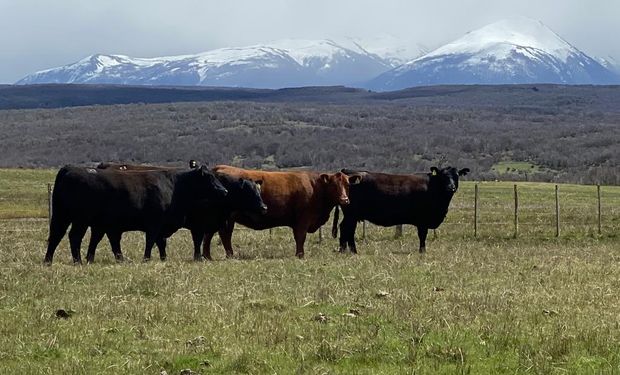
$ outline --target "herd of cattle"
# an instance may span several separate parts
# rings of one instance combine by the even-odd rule
[[[335,174],[306,171],[273,171],[251,170],[222,165],[210,169],[191,160],[189,169],[124,164],[102,163],[95,168],[72,166],[62,167],[56,177],[52,200],[52,214],[45,262],[51,264],[56,248],[70,226],[69,240],[73,262],[81,263],[81,244],[88,227],[91,231],[86,258],[89,263],[94,261],[96,247],[103,237],[107,236],[116,260],[124,260],[120,245],[122,233],[129,231],[144,231],[146,236],[144,260],[150,259],[153,246],[157,245],[161,260],[166,260],[166,239],[182,227],[191,230],[195,260],[211,259],[211,239],[217,231],[228,257],[234,256],[231,240],[235,223],[259,230],[282,226],[292,227],[298,257],[304,257],[304,245],[307,233],[313,233],[328,221],[331,211],[336,207],[332,234],[337,238],[339,207],[343,210],[343,219],[340,225],[340,251],[344,252],[347,247],[356,254],[355,233],[357,222],[364,220],[383,226],[411,224],[417,227],[420,244],[419,251],[424,252],[428,229],[436,229],[445,218],[452,197],[458,188],[459,177],[469,173],[469,168],[458,170],[452,167],[432,168],[429,173],[398,175],[345,169]]]

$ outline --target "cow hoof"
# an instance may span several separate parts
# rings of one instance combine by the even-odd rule
[[[420,254],[425,254],[426,252],[425,248],[420,248],[419,251]]]
[[[206,260],[206,259],[201,256],[194,256],[193,259],[194,262],[202,262]]]
[[[302,252],[298,253],[296,253],[296,257],[300,259],[303,259],[304,257],[304,253]]]
[[[115,257],[115,259],[117,263],[121,263],[125,261],[124,257],[122,256],[119,256]]]
[[[165,262],[167,258],[165,257],[160,257],[160,261]]]
[[[48,267],[52,265],[52,261],[50,260],[46,260],[48,259],[44,260],[43,264],[44,266],[48,266]]]
[[[74,259],[73,262],[73,264],[77,266],[78,265],[82,265],[82,260],[80,259]]]
[[[151,258],[149,257],[144,257],[143,260],[144,263],[149,262],[150,262]]]

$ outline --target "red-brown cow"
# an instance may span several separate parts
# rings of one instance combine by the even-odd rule
[[[331,210],[337,205],[346,206],[349,202],[348,193],[349,185],[359,183],[363,177],[359,174],[347,175],[343,173],[330,174],[305,171],[297,171],[277,172],[257,170],[249,170],[223,165],[214,167],[213,172],[226,174],[238,178],[244,178],[254,180],[262,180],[261,191],[261,197],[263,201],[269,208],[265,215],[259,215],[236,212],[232,214],[226,224],[219,231],[220,238],[225,249],[227,257],[232,257],[233,253],[231,241],[233,229],[236,222],[253,229],[261,230],[281,226],[287,226],[292,228],[296,245],[296,256],[300,258],[304,257],[304,245],[307,233],[314,233],[324,224],[328,221]],[[210,243],[215,232],[206,233],[203,245],[203,257],[211,260]]]

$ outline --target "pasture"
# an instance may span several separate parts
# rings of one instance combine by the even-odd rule
[[[291,231],[283,228],[258,232],[237,228],[233,237],[237,258],[225,261],[222,246],[214,242],[214,262],[193,263],[190,237],[183,229],[170,240],[167,262],[141,263],[144,239],[141,233],[125,234],[122,248],[130,261],[117,265],[105,240],[99,246],[95,265],[72,266],[66,238],[59,247],[53,267],[42,266],[47,233],[47,182],[53,182],[55,170],[0,170],[0,373],[30,374],[91,373],[180,374],[184,369],[197,373],[335,373],[495,374],[500,373],[620,373],[620,300],[617,293],[620,283],[620,187],[602,187],[602,235],[597,232],[596,187],[560,184],[562,236],[555,238],[554,185],[520,182],[520,236],[513,238],[513,184],[504,182],[479,183],[479,237],[473,238],[473,182],[463,182],[436,237],[430,232],[426,254],[420,257],[415,229],[406,225],[403,238],[394,239],[394,230],[367,225],[365,240],[358,240],[358,256],[336,253],[337,241],[328,236],[331,222],[324,226],[321,244],[317,233],[308,237],[305,260],[295,259]],[[56,317],[61,308],[69,317]]]

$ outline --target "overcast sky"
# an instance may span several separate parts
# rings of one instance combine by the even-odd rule
[[[146,0],[0,0],[0,83],[11,83],[34,71],[71,63],[95,53],[112,53],[143,57],[198,53],[220,47],[239,46],[285,38],[319,38],[348,36],[365,37],[386,33],[433,48],[459,37],[466,32],[504,18],[527,16],[541,21],[584,52],[599,56],[610,55],[620,62],[620,0],[377,0],[176,0],[172,1]]]

